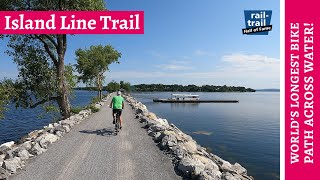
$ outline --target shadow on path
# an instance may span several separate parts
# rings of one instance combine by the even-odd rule
[[[92,134],[96,134],[102,136],[113,136],[115,135],[115,131],[114,128],[102,128],[104,129],[92,130],[86,130],[78,131],[81,133]]]

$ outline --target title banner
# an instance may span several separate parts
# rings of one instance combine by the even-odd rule
[[[144,34],[144,11],[0,11],[0,34]]]
[[[314,0],[291,0],[285,2],[285,92],[285,180],[320,179],[318,174],[320,167],[320,124],[319,120],[320,114],[320,92],[320,83],[319,62],[320,46],[319,41],[320,37],[318,8]]]

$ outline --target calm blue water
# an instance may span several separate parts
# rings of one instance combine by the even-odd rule
[[[44,126],[54,121],[59,116],[55,113],[46,114],[41,106],[33,109],[24,109],[20,108],[16,109],[14,105],[10,105],[8,110],[5,114],[5,119],[0,120],[0,144],[9,141],[14,141],[19,139],[23,136],[32,131],[36,129],[40,129]],[[77,106],[82,107],[88,105],[93,97],[97,96],[97,92],[87,91],[75,91],[73,95],[70,100],[71,104],[75,107]]]
[[[239,100],[239,103],[231,104],[225,103],[204,103],[196,104],[156,103],[152,102],[152,98],[169,98],[171,93],[163,92],[153,92],[151,93],[133,93],[132,95],[147,106],[150,111],[174,124],[183,131],[191,136],[204,147],[209,147],[213,153],[232,163],[238,162],[248,170],[248,174],[253,176],[256,180],[266,180],[279,179],[280,169],[280,96],[279,92],[232,93],[194,93],[200,95],[200,99],[232,99]],[[198,131],[206,131],[211,135],[195,134]]]

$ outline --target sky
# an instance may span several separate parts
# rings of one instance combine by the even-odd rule
[[[110,71],[105,73],[106,78],[105,85],[112,80],[118,81],[123,80],[132,84],[151,83],[176,84],[216,85],[243,86],[256,89],[271,88],[280,88],[280,2],[275,0],[265,1],[248,0],[244,1],[230,0],[219,1],[205,0],[200,1],[168,0],[157,1],[143,0],[136,1],[128,0],[107,0],[107,10],[144,10],[145,26],[145,33],[141,35],[82,35],[68,36],[68,46],[65,58],[66,64],[76,64],[75,51],[79,48],[87,48],[93,45],[104,45],[111,44],[114,48],[122,53],[120,64],[113,64],[109,66]],[[271,24],[273,28],[269,35],[242,35],[242,28],[245,28],[244,10],[272,10]],[[6,78],[16,78],[18,73],[17,66],[4,52],[7,48],[6,40],[0,40],[0,79]]]

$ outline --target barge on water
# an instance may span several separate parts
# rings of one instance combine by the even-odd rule
[[[171,98],[167,99],[153,99],[153,102],[172,103],[239,103],[239,101],[237,100],[200,100],[199,95],[185,94],[173,94],[172,93]]]

